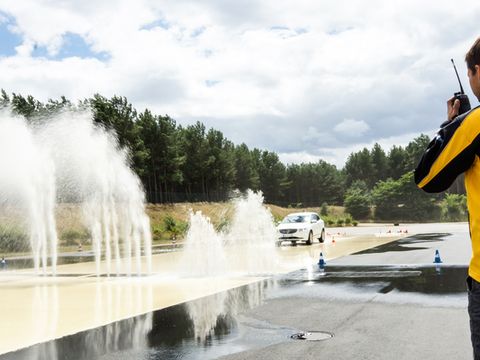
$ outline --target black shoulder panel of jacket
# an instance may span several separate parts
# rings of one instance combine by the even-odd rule
[[[472,141],[467,141],[465,137],[458,135],[454,138],[455,134],[465,120],[476,108],[466,113],[456,117],[455,120],[444,122],[439,130],[428,146],[414,172],[414,179],[416,184],[426,192],[440,192],[448,189],[458,175],[468,170],[475,158],[475,154],[479,144],[480,136],[476,136]],[[455,151],[450,151],[447,156],[440,157],[447,147],[455,150],[460,149],[457,154]],[[437,161],[441,161],[435,167],[432,174],[432,168]]]

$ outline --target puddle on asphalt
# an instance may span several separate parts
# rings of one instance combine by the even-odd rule
[[[80,252],[75,252],[59,254],[57,260],[57,265],[61,265],[81,263],[86,262],[95,262],[95,257],[93,251],[86,251]],[[27,269],[34,267],[33,257],[29,255],[24,256],[6,257],[8,270],[12,270]],[[176,252],[182,249],[182,245],[173,245],[171,246],[165,246],[154,248],[152,248],[152,253],[153,255],[165,253]],[[51,259],[50,256],[47,260],[47,265],[51,267]],[[102,260],[106,259],[102,255]]]
[[[395,252],[404,251],[421,250],[426,249],[429,247],[419,246],[410,246],[413,245],[419,245],[417,244],[436,242],[443,241],[444,238],[451,235],[450,233],[426,233],[407,237],[388,243],[384,244],[365,250],[355,253],[352,255],[374,254],[378,253]]]
[[[57,265],[73,264],[77,263],[86,262],[91,262],[95,261],[94,253],[90,252],[78,253],[59,255],[57,259]],[[9,270],[30,269],[34,269],[34,264],[32,256],[22,256],[20,257],[6,258],[7,262],[7,269]],[[47,258],[47,266],[51,266],[51,258]]]
[[[287,286],[297,283],[305,282],[319,284],[344,285],[349,285],[357,291],[368,288],[373,284],[383,283],[387,284],[378,291],[382,293],[387,293],[394,290],[398,292],[438,295],[449,294],[465,293],[466,289],[465,280],[467,276],[468,268],[465,266],[455,266],[431,265],[418,267],[412,266],[404,267],[390,266],[328,266],[325,271],[315,271],[311,272],[303,270],[293,272],[279,281],[279,285]]]
[[[437,306],[467,306],[461,301],[466,297],[465,280],[468,268],[460,266],[418,266],[328,266],[323,273],[317,268],[299,270],[277,278],[262,281],[140,316],[128,319],[0,356],[0,360],[39,359],[102,359],[106,360],[115,359],[212,359],[226,355],[294,340],[289,337],[300,330],[280,326],[249,317],[248,311],[275,299],[286,297],[310,297],[322,301],[339,299],[352,302],[363,301],[383,301],[397,303],[411,302],[416,303],[422,297],[421,304]]]
[[[72,335],[0,356],[0,360],[41,359],[73,359],[78,360],[107,359],[212,359],[222,356],[259,347],[263,347],[290,340],[291,334],[300,330],[276,325],[242,315],[248,310],[261,305],[267,294],[275,285],[275,280],[265,280],[182,304]]]

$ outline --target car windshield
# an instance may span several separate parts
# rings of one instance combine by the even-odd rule
[[[309,215],[290,215],[286,217],[285,217],[282,223],[301,223],[309,221],[310,217]]]

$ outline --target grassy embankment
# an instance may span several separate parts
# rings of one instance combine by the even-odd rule
[[[180,203],[167,205],[161,204],[148,204],[146,210],[150,219],[154,245],[169,244],[175,239],[181,241],[187,229],[189,214],[190,210],[195,212],[200,211],[206,216],[210,218],[213,225],[217,230],[227,226],[233,215],[233,203]],[[57,208],[56,215],[57,229],[59,240],[59,252],[77,250],[81,243],[83,250],[89,250],[91,246],[90,234],[82,223],[82,216],[81,209],[75,205],[63,204]],[[13,216],[10,212],[8,216],[0,213],[0,249],[1,255],[9,256],[13,254],[17,255],[29,252],[28,237],[18,215]],[[320,213],[320,207],[306,208],[285,208],[274,205],[266,205],[270,210],[275,221],[279,221],[286,215],[293,212],[312,211]],[[336,224],[337,219],[345,219],[343,207],[328,206],[328,216],[323,218]],[[17,247],[16,243],[24,244]],[[8,241],[9,246],[5,246]]]
[[[160,243],[171,242],[172,238],[181,239],[186,229],[190,210],[194,212],[199,211],[210,219],[214,227],[219,230],[227,226],[233,215],[234,210],[232,203],[188,203],[184,204],[162,205],[147,205],[147,212],[151,220],[152,232],[154,243]],[[320,207],[298,208],[285,208],[274,205],[266,205],[269,209],[275,221],[279,221],[284,218],[287,214],[295,212],[311,211],[319,213]],[[337,219],[343,219],[345,216],[343,207],[329,206],[328,209],[329,216],[327,218],[335,223]],[[173,230],[169,225],[174,223]]]

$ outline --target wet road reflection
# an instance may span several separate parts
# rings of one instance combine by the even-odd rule
[[[279,291],[272,294],[270,298],[279,298],[298,297],[315,298],[320,301],[335,302],[365,302],[394,304],[413,304],[430,307],[466,308],[467,302],[467,297],[465,281],[468,269],[466,266],[439,266],[430,265],[426,266],[328,266],[325,272],[301,270],[289,274],[278,282]]]
[[[376,254],[389,252],[404,251],[408,251],[428,249],[428,246],[411,246],[409,245],[429,244],[433,242],[438,242],[443,241],[445,237],[452,235],[448,233],[429,233],[427,234],[420,234],[403,238],[393,242],[384,244],[362,251],[356,253],[353,255],[372,254]]]
[[[462,266],[329,266],[325,272],[312,268],[299,270],[278,278],[262,281],[126,320],[66,337],[2,356],[1,360],[10,359],[124,359],[130,358],[141,359],[209,359],[258,347],[262,347],[290,340],[289,336],[299,330],[279,326],[248,317],[248,311],[276,298],[296,296],[337,299],[344,301],[354,301],[363,300],[396,303],[420,303],[427,306],[465,306],[466,292],[464,282],[468,269]]]
[[[96,359],[107,353],[114,353],[126,349],[139,349],[145,347],[148,341],[147,336],[152,327],[152,313],[150,313],[120,321],[114,321],[121,317],[122,308],[141,309],[146,303],[149,307],[153,296],[151,287],[146,284],[146,289],[142,289],[142,280],[135,282],[127,278],[104,284],[100,280],[96,282],[96,288],[90,308],[99,323],[107,323],[108,325],[61,338],[57,340],[41,343],[21,350],[0,355],[0,359],[12,359],[16,360],[25,359],[31,360],[80,359]],[[51,283],[38,285],[34,288],[30,327],[34,330],[37,341],[54,335],[57,329],[69,325],[59,322],[59,312],[62,308],[59,304],[59,286],[53,279]],[[87,317],[91,314],[74,314],[79,318]]]
[[[349,285],[359,290],[374,283],[384,283],[388,285],[378,291],[382,293],[387,293],[394,290],[400,292],[427,294],[447,294],[466,293],[465,281],[468,269],[464,266],[432,266],[410,266],[406,267],[388,266],[329,266],[325,272],[320,271],[310,272],[303,270],[293,272],[279,281],[279,285],[287,287],[297,283],[306,282],[322,284],[328,284]]]
[[[237,351],[261,345],[264,346],[285,340],[295,330],[283,328],[245,317],[241,314],[262,304],[268,292],[274,289],[276,281],[272,279],[258,282],[161,310],[114,323],[101,327],[30,347],[25,349],[0,356],[1,360],[38,359],[131,359],[164,359],[169,358],[198,359],[213,358],[231,353],[233,348]],[[110,297],[99,291],[97,301],[111,301]]]

